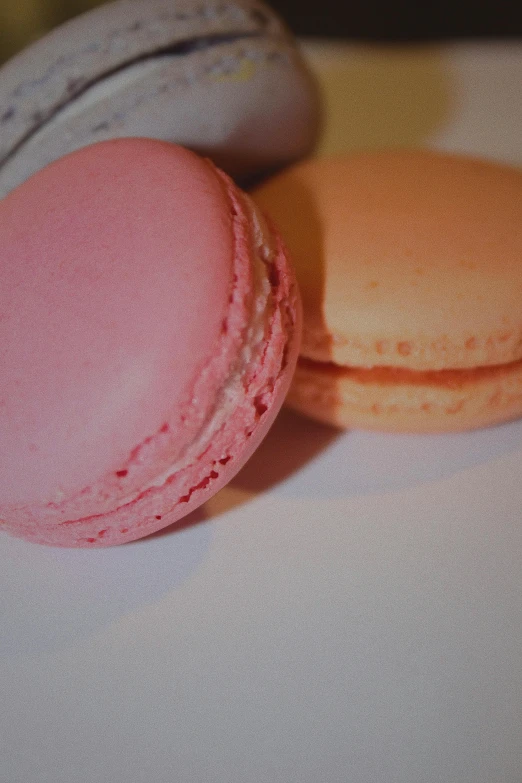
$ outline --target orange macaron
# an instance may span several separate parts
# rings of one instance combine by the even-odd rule
[[[506,421],[522,415],[522,172],[515,168],[470,158],[423,151],[399,150],[363,153],[311,160],[297,165],[272,178],[254,192],[254,198],[279,226],[293,257],[304,303],[304,336],[296,375],[287,401],[290,406],[314,418],[338,426],[401,432],[438,432],[466,430]]]

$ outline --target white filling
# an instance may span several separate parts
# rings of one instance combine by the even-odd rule
[[[250,213],[252,224],[254,244],[253,270],[254,292],[250,323],[246,331],[244,343],[230,376],[218,395],[211,415],[203,426],[198,435],[179,460],[140,489],[140,494],[148,489],[161,487],[177,472],[196,461],[219,429],[236,408],[238,399],[244,396],[243,380],[251,366],[253,359],[263,350],[267,325],[272,314],[269,305],[271,286],[269,281],[267,263],[273,258],[274,250],[270,233],[262,216],[249,198],[243,196]],[[120,505],[131,503],[136,494],[121,501]]]

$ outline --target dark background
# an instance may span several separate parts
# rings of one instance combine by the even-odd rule
[[[479,37],[519,37],[522,33],[521,17],[522,7],[517,0],[507,3],[476,0],[476,4],[461,2],[446,3],[433,1],[412,3],[404,3],[379,0],[316,0],[312,3],[305,0],[274,0],[272,4],[286,19],[297,34],[330,36],[351,39],[361,39],[397,41]]]
[[[489,0],[472,2],[420,0],[416,3],[402,3],[389,0],[273,0],[272,4],[298,35],[326,36],[354,40],[389,42],[427,41],[462,38],[522,38],[520,3],[515,0],[508,2]],[[103,0],[0,0],[0,62],[6,59],[29,42],[70,17],[101,4]]]

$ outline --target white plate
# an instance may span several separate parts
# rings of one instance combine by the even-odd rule
[[[5,536],[0,539],[0,782],[17,783],[521,783],[522,772],[522,422],[470,434],[434,437],[403,437],[335,432],[285,412],[243,473],[184,528],[121,548],[98,551],[63,551],[30,545]],[[331,111],[323,150],[397,143],[421,144],[520,162],[522,57],[520,46],[495,44],[463,45],[406,50],[326,46],[315,42],[305,48],[321,73]]]

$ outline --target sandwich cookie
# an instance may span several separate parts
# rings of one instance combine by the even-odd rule
[[[288,30],[273,11],[256,0],[234,0],[224,3],[217,0],[119,0],[83,14],[56,29],[21,52],[0,69],[0,197],[7,193],[43,166],[69,152],[95,142],[117,137],[151,137],[183,144],[207,156],[236,179],[245,180],[299,158],[309,151],[317,135],[318,110],[316,90]]]
[[[171,524],[207,500],[236,473],[266,433],[285,397],[297,358],[301,313],[296,285],[280,240],[246,195],[209,162],[182,147],[153,140],[121,139],[97,144],[75,152],[44,168],[0,202],[0,232],[3,248],[0,269],[0,529],[34,542],[60,546],[99,547],[131,541]]]
[[[268,181],[254,193],[254,200],[274,219],[291,251],[303,297],[304,332],[297,372],[288,399],[289,405],[314,418],[339,426],[403,432],[439,432],[465,430],[510,420],[522,414],[522,171],[490,162],[423,151],[384,151],[313,160],[293,167]]]

